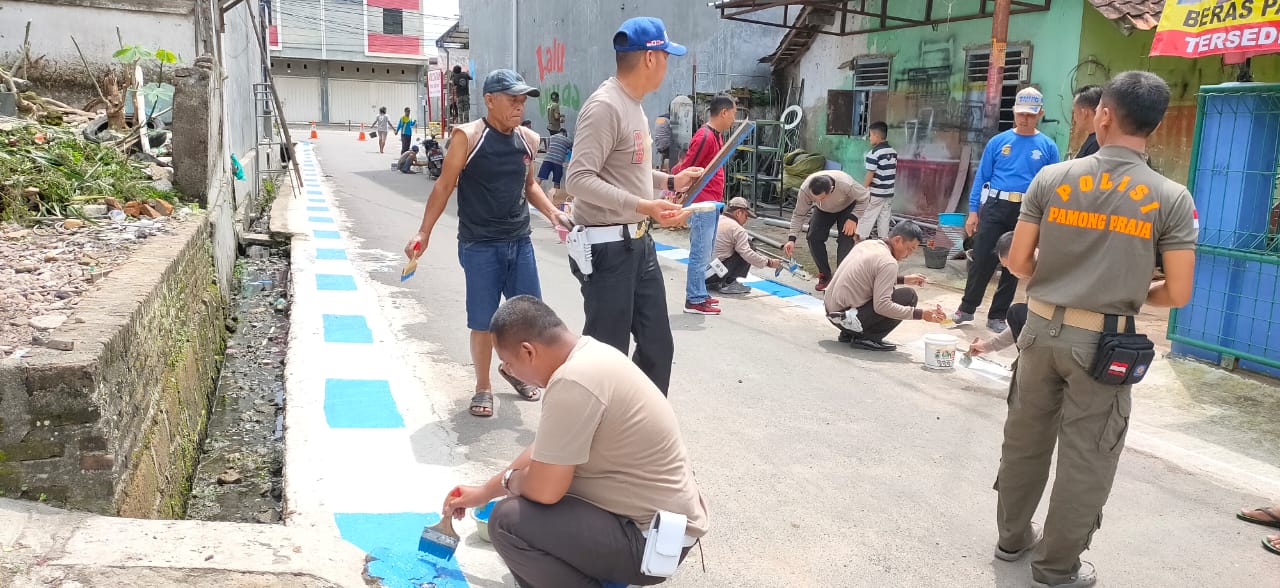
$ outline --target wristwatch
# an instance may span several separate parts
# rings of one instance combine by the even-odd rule
[[[674,176],[669,175],[667,181],[667,190],[674,192],[675,190]]]
[[[509,482],[511,477],[517,469],[507,469],[504,473],[501,479],[501,485],[503,489],[510,493]]]

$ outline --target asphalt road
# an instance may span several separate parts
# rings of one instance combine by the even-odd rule
[[[896,354],[859,353],[839,344],[822,316],[761,293],[742,300],[723,297],[721,317],[682,315],[684,265],[663,261],[677,353],[671,397],[711,511],[712,532],[704,541],[704,555],[692,554],[669,586],[1028,586],[1031,576],[1026,563],[1004,563],[993,558],[995,493],[991,488],[998,463],[1006,383],[974,373],[934,373],[923,367],[914,346],[928,329],[910,323],[889,338],[904,345]],[[317,151],[357,249],[352,257],[378,288],[383,313],[393,322],[403,350],[417,365],[422,388],[448,432],[449,447],[414,447],[424,461],[445,452],[457,458],[457,482],[478,482],[502,467],[534,438],[540,406],[522,401],[496,377],[497,417],[482,420],[466,414],[471,385],[462,273],[457,261],[455,206],[440,220],[414,279],[403,287],[398,280],[404,243],[414,234],[432,183],[423,175],[403,175],[388,169],[393,156],[377,154],[376,142],[355,142],[353,133],[322,132]],[[1132,448],[1124,454],[1104,523],[1084,557],[1098,566],[1101,586],[1274,586],[1280,574],[1280,559],[1258,547],[1266,529],[1236,521],[1232,514],[1240,507],[1270,504],[1280,496],[1263,496],[1257,487],[1280,487],[1274,478],[1247,485]],[[545,298],[575,330],[583,323],[581,295],[552,229],[536,216],[534,240]],[[471,538],[458,555],[473,585],[514,585],[490,547]],[[1135,393],[1135,422],[1144,409],[1144,397]],[[1263,463],[1280,463],[1280,455],[1257,456]],[[423,436],[414,443],[440,444],[434,436]],[[945,296],[926,289],[923,301]]]

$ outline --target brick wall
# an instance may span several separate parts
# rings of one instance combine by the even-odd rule
[[[70,320],[52,336],[76,342],[73,352],[38,349],[23,360],[0,360],[0,489],[6,496],[40,500],[98,513],[147,518],[170,518],[182,515],[225,344],[226,300],[216,285],[209,225],[201,216],[179,225],[176,234],[153,237],[101,284],[101,288],[85,297]]]

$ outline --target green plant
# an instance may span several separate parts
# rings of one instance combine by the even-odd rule
[[[157,198],[175,202],[177,194],[172,191],[161,191],[154,188],[150,179],[143,171],[143,164],[132,161],[112,145],[88,142],[71,129],[30,124],[10,131],[0,131],[0,219],[18,220],[31,216],[61,217],[78,216],[78,206],[110,195],[123,201]],[[33,195],[27,188],[35,188],[39,192]]]
[[[46,502],[48,498],[46,493],[40,493],[38,497],[38,502],[42,503]]]
[[[124,45],[113,54],[113,58],[124,65],[129,87],[138,85],[133,77],[133,72],[137,65],[145,61],[153,60],[159,63],[158,82],[144,85],[136,90],[152,105],[147,115],[147,123],[153,118],[158,104],[162,101],[171,101],[174,94],[173,86],[166,86],[164,76],[164,68],[166,64],[174,65],[180,62],[179,57],[174,53],[161,47],[153,51],[140,45]],[[140,120],[138,126],[144,125]]]

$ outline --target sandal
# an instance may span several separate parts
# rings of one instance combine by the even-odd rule
[[[492,417],[494,414],[494,398],[492,392],[487,390],[482,390],[475,393],[471,400],[470,409],[470,414],[477,417]]]
[[[515,390],[524,399],[530,401],[535,401],[539,399],[541,390],[520,380],[509,374],[504,370],[505,364],[501,364],[498,369],[500,374]]]
[[[1280,535],[1266,536],[1262,541],[1262,544],[1265,549],[1275,554],[1280,555]]]
[[[1244,510],[1236,514],[1237,518],[1244,521],[1256,524],[1278,528],[1280,528],[1280,508],[1274,507],[1264,507],[1256,509]],[[1254,517],[1245,513],[1257,512],[1262,513],[1263,517]]]

